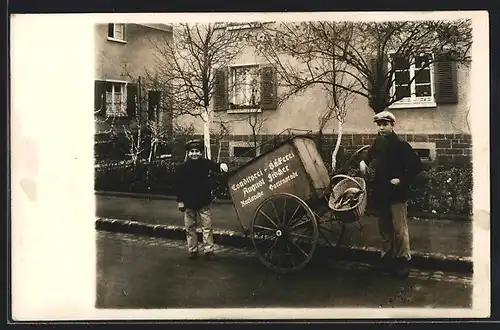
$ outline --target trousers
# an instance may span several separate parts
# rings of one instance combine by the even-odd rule
[[[408,226],[407,219],[407,202],[402,203],[391,204],[386,207],[377,209],[379,229],[382,240],[381,248],[382,258],[387,254],[393,258],[403,258],[408,260],[411,258]]]
[[[210,207],[205,207],[199,210],[186,209],[184,213],[184,220],[186,232],[187,244],[189,252],[198,252],[198,237],[196,231],[197,223],[199,219],[200,226],[202,230],[203,244],[203,249],[205,253],[209,252],[213,252],[214,246],[213,234]]]

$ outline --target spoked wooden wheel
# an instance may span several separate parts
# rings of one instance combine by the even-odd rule
[[[251,238],[258,257],[265,266],[273,270],[285,273],[297,271],[305,266],[311,259],[317,245],[319,233],[318,226],[315,215],[307,204],[302,200],[294,195],[286,193],[281,193],[272,195],[263,200],[256,210],[251,224],[250,233]]]

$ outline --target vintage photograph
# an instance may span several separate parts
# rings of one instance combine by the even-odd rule
[[[397,15],[368,19],[326,19],[247,20],[168,22],[145,23],[116,20],[94,24],[93,34],[95,47],[94,141],[96,217],[96,309],[292,308],[374,308],[471,309],[473,304],[473,170],[471,119],[473,103],[471,94],[473,27],[471,18],[399,20]]]

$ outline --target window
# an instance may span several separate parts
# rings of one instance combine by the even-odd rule
[[[430,150],[428,149],[414,149],[417,155],[423,160],[430,160]]]
[[[114,80],[96,80],[94,88],[94,112],[97,117],[114,117],[116,116],[121,117],[130,117],[136,115],[137,105],[137,98],[138,92],[137,84]]]
[[[108,40],[125,42],[125,24],[112,23],[108,23]]]
[[[424,106],[435,106],[433,75],[433,54],[421,54],[409,60],[401,56],[393,56],[390,65],[394,71],[394,75],[393,84],[391,88],[391,94],[399,100],[393,106],[413,104]]]
[[[435,142],[409,142],[412,147],[413,148],[415,153],[419,156],[423,164],[426,165],[433,163],[436,159],[436,146]]]
[[[269,65],[263,65],[253,64],[251,65],[235,65],[218,69],[215,71],[214,88],[214,98],[213,103],[215,111],[227,111],[230,113],[238,113],[259,112],[262,110],[277,110],[277,80],[275,68]]]
[[[259,89],[260,76],[259,65],[253,65],[251,66],[239,66],[230,67],[229,90],[229,109],[243,109],[256,108],[260,107],[260,87]]]
[[[261,154],[260,150],[262,148],[258,145],[257,148],[254,147],[252,142],[238,141],[230,141],[229,144],[229,157],[254,158]]]
[[[109,116],[127,116],[126,105],[126,94],[125,83],[117,82],[106,82],[106,114]]]
[[[254,148],[250,147],[233,147],[233,153],[234,157],[250,157],[254,158],[256,157],[256,153]]]

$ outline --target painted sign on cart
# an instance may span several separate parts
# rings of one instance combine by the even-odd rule
[[[229,179],[229,190],[237,212],[244,225],[248,225],[256,208],[263,199],[273,194],[283,192],[291,193],[301,198],[305,198],[310,195],[310,185],[299,155],[294,147],[291,143],[287,143],[267,154],[263,155],[245,166]]]

